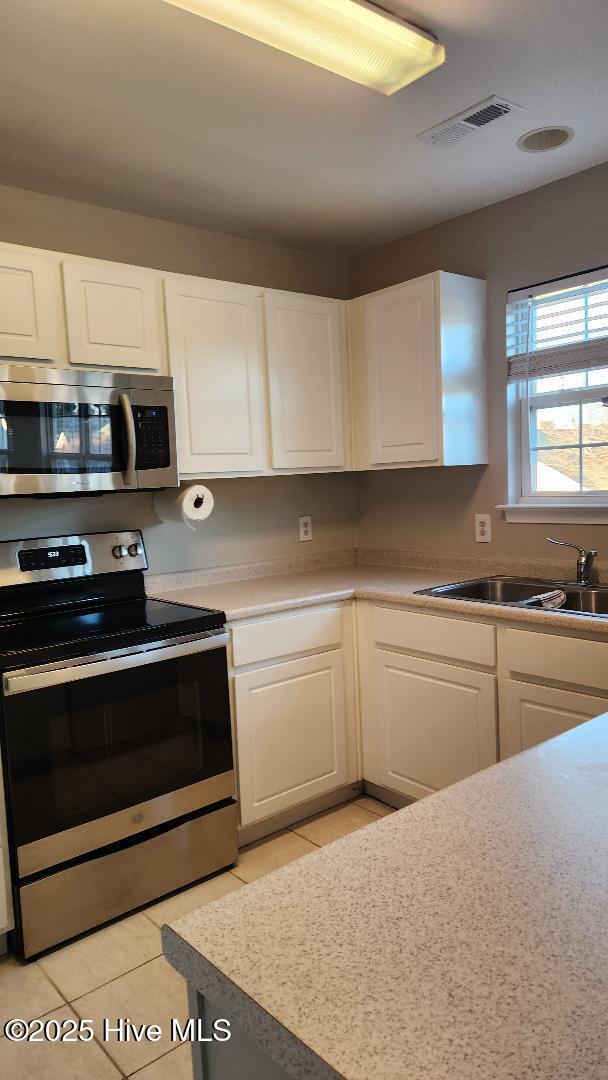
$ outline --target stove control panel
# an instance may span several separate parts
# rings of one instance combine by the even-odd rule
[[[76,534],[0,542],[0,587],[91,577],[119,572],[145,571],[148,565],[142,534],[138,529],[109,533],[87,534]]]
[[[18,560],[21,571],[26,572],[85,565],[87,561],[87,557],[84,545],[80,544],[67,545],[20,549],[18,553]]]

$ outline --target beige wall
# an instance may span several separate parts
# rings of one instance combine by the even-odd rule
[[[272,560],[355,547],[355,495],[353,474],[306,475],[213,480],[207,482],[216,499],[212,516],[195,532],[177,524],[161,522],[154,509],[152,493],[121,494],[65,499],[6,499],[1,502],[0,540],[135,528],[143,529],[151,571],[158,573]],[[313,520],[313,541],[300,543],[298,518],[302,515],[311,515]]]
[[[482,277],[488,281],[488,339],[490,464],[486,467],[401,470],[360,475],[357,484],[359,546],[438,550],[487,555],[557,555],[543,540],[548,533],[597,547],[604,559],[608,559],[608,528],[573,525],[535,525],[507,524],[494,506],[507,501],[507,434],[504,329],[507,290],[608,264],[608,163],[536,190],[401,239],[350,260],[350,296],[354,296],[438,269]],[[481,546],[474,543],[474,513],[492,511],[493,544]],[[449,151],[444,166],[449,169]]]
[[[356,295],[440,268],[483,277],[488,280],[488,338],[490,437],[489,467],[399,470],[364,474],[258,478],[210,482],[217,499],[215,513],[199,535],[158,522],[149,494],[55,501],[5,500],[2,504],[0,539],[84,530],[143,527],[154,572],[246,562],[351,547],[355,541],[355,486],[357,501],[357,533],[359,546],[541,556],[548,550],[543,537],[549,532],[596,546],[608,559],[608,530],[599,527],[506,525],[494,507],[507,497],[504,319],[505,296],[508,289],[608,263],[608,164],[397,241],[351,260],[349,286],[345,260],[252,241],[7,187],[0,187],[0,237],[5,241],[227,279],[336,296]],[[473,513],[492,511],[493,543],[488,547],[473,544]],[[313,514],[313,544],[298,542],[297,517],[303,514]]]
[[[159,572],[288,557],[354,546],[354,483],[352,475],[322,475],[211,481],[217,508],[198,534],[158,521],[150,495],[114,495],[66,500],[11,499],[1,501],[0,539],[141,527],[144,531],[152,570]],[[347,293],[347,267],[346,260],[208,231],[0,185],[0,239],[7,242],[241,282],[341,297]],[[307,514],[313,517],[313,542],[301,544],[298,538],[298,516]]]
[[[341,258],[238,237],[7,186],[0,185],[0,237],[2,241],[178,272],[276,288],[314,293],[341,298],[347,296],[347,261]]]

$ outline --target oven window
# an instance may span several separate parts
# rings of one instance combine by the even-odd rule
[[[126,455],[123,444],[121,411],[119,405],[69,402],[46,402],[2,401],[0,405],[0,471],[9,474],[103,473],[124,471]]]
[[[17,847],[232,769],[231,737],[225,651],[220,649],[5,698],[4,703],[7,757],[14,836]]]

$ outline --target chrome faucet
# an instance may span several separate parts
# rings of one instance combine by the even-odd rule
[[[593,567],[594,560],[598,553],[597,551],[592,549],[588,550],[571,543],[565,541],[547,537],[547,541],[556,545],[572,548],[578,552],[576,567],[576,580],[578,584],[588,585],[592,584],[594,576]]]

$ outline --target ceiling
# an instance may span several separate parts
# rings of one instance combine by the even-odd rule
[[[608,63],[608,3],[603,0],[446,0],[383,0],[385,6],[436,34],[447,47],[448,64],[389,99],[157,0],[0,0],[0,182],[214,229],[348,255],[608,160]],[[415,134],[494,93],[525,107],[449,148],[424,145]],[[522,132],[548,124],[574,127],[574,141],[550,154],[525,154],[514,147]]]

